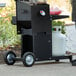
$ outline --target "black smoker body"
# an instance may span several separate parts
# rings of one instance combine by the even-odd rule
[[[22,54],[21,56],[23,56],[25,52],[33,52],[35,55],[37,60],[46,60],[50,58],[51,57],[52,43],[52,36],[51,38],[52,34],[52,26],[50,24],[50,19],[49,10],[49,6],[48,4],[44,4],[40,5],[42,4],[34,5],[29,4],[22,2],[17,2],[17,17],[16,15],[17,19],[17,27],[18,33],[21,33],[22,35],[22,51],[21,55]],[[43,11],[41,10],[45,11],[46,15],[44,16],[40,15],[40,11]]]

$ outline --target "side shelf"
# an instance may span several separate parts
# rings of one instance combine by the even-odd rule
[[[54,20],[58,19],[69,18],[69,16],[67,15],[51,15],[50,18],[50,20]]]

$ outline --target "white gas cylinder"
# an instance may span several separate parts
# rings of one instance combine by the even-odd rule
[[[52,36],[52,55],[55,56],[64,56],[66,51],[66,36],[65,35],[61,33],[61,26],[55,26],[53,27]]]

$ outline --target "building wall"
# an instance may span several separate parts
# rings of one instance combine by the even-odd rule
[[[71,25],[73,26],[66,26],[66,32],[67,42],[67,46],[66,46],[68,51],[75,53],[76,53],[76,29],[75,25]]]

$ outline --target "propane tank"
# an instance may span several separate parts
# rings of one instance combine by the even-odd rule
[[[65,35],[61,33],[61,26],[55,26],[53,27],[52,36],[52,55],[55,56],[64,56],[66,51],[66,36]]]

